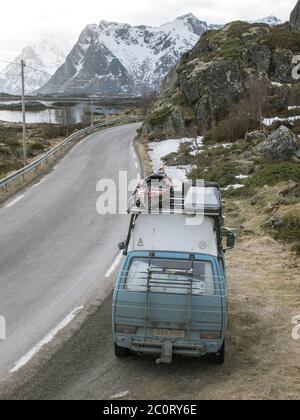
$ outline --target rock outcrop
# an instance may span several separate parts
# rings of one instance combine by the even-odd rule
[[[291,130],[284,126],[281,127],[268,136],[267,140],[266,140],[259,145],[259,150],[263,155],[266,159],[273,160],[286,161],[300,158],[300,146],[296,136]]]
[[[291,14],[290,19],[290,25],[291,25],[293,29],[300,30],[300,0],[298,0],[298,1],[294,9]]]
[[[245,139],[246,142],[253,146],[255,146],[267,140],[266,134],[262,131],[254,131],[246,134]]]
[[[237,21],[229,24],[219,30],[207,31],[192,50],[183,55],[176,67],[172,69],[164,81],[161,94],[146,119],[141,131],[141,137],[157,140],[173,137],[194,136],[195,132],[202,134],[218,125],[231,111],[234,104],[247,97],[250,83],[258,74],[262,75],[267,89],[282,89],[295,83],[292,77],[293,61],[294,54],[299,52],[300,46],[300,31],[298,39],[287,24],[275,27],[264,24],[252,24]],[[282,104],[277,100],[279,109]],[[284,98],[286,103],[286,94]]]

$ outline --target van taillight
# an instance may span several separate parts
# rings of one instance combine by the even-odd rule
[[[201,339],[210,340],[220,339],[220,333],[218,332],[200,332],[200,337]]]
[[[117,325],[116,328],[116,332],[121,334],[128,335],[132,335],[136,334],[137,330],[137,327],[129,326],[123,326]]]

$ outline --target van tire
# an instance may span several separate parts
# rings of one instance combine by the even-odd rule
[[[216,353],[212,353],[210,358],[213,363],[219,365],[223,365],[225,362],[225,353],[226,355],[225,346],[225,340],[220,350]]]
[[[118,358],[127,358],[129,356],[130,352],[130,350],[126,348],[125,348],[118,346],[115,342],[115,356]]]

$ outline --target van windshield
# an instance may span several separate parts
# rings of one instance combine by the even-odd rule
[[[149,265],[149,259],[139,258],[134,258],[131,262],[129,270],[126,276],[126,281],[125,286],[128,291],[137,292],[143,292],[147,291],[147,283],[150,292],[174,294],[187,294],[191,292],[191,286],[194,295],[211,296],[215,296],[216,292],[212,262],[204,261],[194,261],[194,263],[186,260],[162,259],[151,259]]]

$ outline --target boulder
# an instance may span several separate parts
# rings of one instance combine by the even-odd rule
[[[234,166],[241,174],[246,175],[251,175],[253,172],[255,168],[255,164],[254,161],[248,160],[237,160],[232,162]]]
[[[298,0],[298,1],[290,16],[290,24],[294,30],[295,29],[300,30],[300,0]]]
[[[262,131],[254,131],[246,134],[245,139],[246,142],[251,144],[251,145],[255,146],[267,140],[267,138],[266,134]]]
[[[267,140],[259,145],[259,150],[265,158],[272,160],[277,160],[284,161],[296,159],[300,157],[300,151],[299,142],[297,138],[293,132],[285,126],[281,126],[281,127],[268,136]]]

